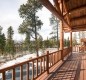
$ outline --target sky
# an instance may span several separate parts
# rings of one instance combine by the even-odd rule
[[[24,19],[20,18],[18,11],[19,7],[20,9],[20,4],[21,6],[24,2],[25,4],[27,0],[1,0],[0,3],[0,26],[4,27],[3,28],[3,34],[4,32],[7,38],[7,30],[9,26],[12,26],[13,27],[14,33],[13,39],[19,41],[24,40],[25,36],[26,35],[22,35],[18,33],[18,28],[21,23],[22,23],[23,20]],[[43,39],[47,39],[48,36],[49,38],[49,33],[50,33],[52,28],[51,27],[49,23],[49,18],[51,15],[52,14],[48,11],[50,10],[47,10],[44,6],[43,9],[38,12],[37,14],[42,21],[43,23],[43,25],[40,31],[39,32],[43,37]]]

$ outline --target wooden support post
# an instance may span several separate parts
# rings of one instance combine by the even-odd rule
[[[71,52],[72,54],[72,30],[70,33],[70,42]]]
[[[47,63],[46,61],[47,69],[47,74],[49,74],[49,51],[47,51]]]
[[[62,61],[63,59],[63,47],[64,43],[63,42],[64,37],[63,28],[63,24],[61,20],[60,22],[60,44],[61,56]]]
[[[64,37],[63,28],[63,21],[60,21],[60,44],[61,56],[62,62],[63,60],[63,49],[64,45],[63,41]],[[63,16],[63,1],[62,0],[58,0],[61,2],[59,2],[60,6],[60,9]]]

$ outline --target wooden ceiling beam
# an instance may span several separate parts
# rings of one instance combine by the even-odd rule
[[[81,9],[86,8],[86,5],[82,5],[82,6],[77,7],[70,10],[67,10],[69,11],[65,13],[64,16],[64,17],[68,15],[69,14],[70,14],[74,11],[80,10]]]
[[[56,9],[50,2],[49,0],[38,0],[50,11],[57,17],[64,22],[67,27],[68,25],[68,27],[71,31],[71,28],[69,24],[68,24],[64,18]]]
[[[84,24],[80,25],[72,26],[72,28],[78,28],[82,27],[86,26],[86,24]],[[85,28],[86,28],[86,27],[85,27]]]
[[[64,14],[64,17],[69,14],[70,14],[74,11],[80,10],[81,9],[86,8],[86,5],[82,5],[82,6],[77,7],[70,10],[68,10],[68,12]]]
[[[72,30],[64,29],[64,32],[70,32]]]
[[[60,6],[58,2],[58,0],[53,0],[53,1],[58,12],[61,14]]]
[[[70,19],[70,21],[74,21],[79,19],[83,19],[86,18],[86,15],[82,15],[84,16],[75,17]]]
[[[70,13],[74,11],[80,10],[81,9],[86,8],[86,4],[84,5],[82,5],[78,7],[72,9],[68,11]]]
[[[86,29],[82,30],[84,29],[79,29],[77,30],[72,30],[72,32],[77,32],[82,31],[86,31]]]
[[[71,1],[69,0],[65,0],[65,2]]]
[[[76,29],[86,29],[86,25],[85,27],[80,27],[72,28],[72,30],[74,29],[78,30]]]
[[[72,28],[73,33],[74,32],[81,31],[86,31],[86,28],[82,27],[80,28]]]
[[[68,13],[68,10],[65,0],[63,0],[63,3],[65,11]],[[70,25],[70,21],[69,14],[67,14],[67,20]]]

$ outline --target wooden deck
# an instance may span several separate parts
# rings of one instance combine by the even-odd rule
[[[84,53],[85,54],[81,53],[73,53],[60,67],[50,76],[44,80],[86,80],[86,54]]]

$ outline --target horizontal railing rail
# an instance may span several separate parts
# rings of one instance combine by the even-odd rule
[[[14,80],[18,79],[19,80],[33,80],[37,78],[45,72],[49,73],[49,69],[57,63],[62,59],[62,56],[63,54],[63,58],[71,52],[71,46],[70,48],[66,48],[62,50],[64,51],[61,50],[51,53],[50,54],[48,50],[47,53],[47,54],[36,58],[32,59],[19,63],[15,64],[11,66],[10,66],[0,69],[1,79],[0,80],[4,80],[8,79],[12,80],[10,79]]]
[[[49,68],[50,68],[54,65],[61,60],[61,50],[54,52],[49,54]]]

